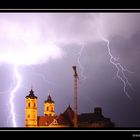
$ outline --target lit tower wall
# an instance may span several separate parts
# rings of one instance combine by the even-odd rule
[[[28,127],[36,127],[37,125],[37,121],[38,111],[37,102],[37,98],[34,94],[34,92],[31,88],[30,94],[27,96],[26,97],[26,105],[25,114],[26,112],[25,117],[25,126]]]
[[[54,112],[55,108],[54,101],[52,100],[50,95],[49,95],[47,100],[45,101],[44,102],[44,115],[49,116],[54,116],[55,114],[55,110]]]

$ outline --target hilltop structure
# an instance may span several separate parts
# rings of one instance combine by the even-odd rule
[[[44,116],[38,116],[38,100],[37,96],[34,95],[34,90],[33,92],[32,88],[28,96],[26,96],[26,100],[25,119],[25,127],[74,127],[74,113],[73,109],[69,105],[63,113],[61,113],[58,115],[55,114],[55,103],[52,99],[50,95],[49,94],[47,100],[44,101]],[[89,127],[95,128],[114,127],[114,123],[108,118],[105,118],[102,114],[102,110],[99,106],[94,109],[94,113],[83,113],[79,115],[78,116],[78,127],[86,127],[91,128]]]

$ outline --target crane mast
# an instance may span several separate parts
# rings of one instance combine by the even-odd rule
[[[78,113],[77,108],[78,110],[77,103],[77,98],[78,84],[78,76],[76,68],[76,66],[71,67],[73,68],[74,72],[74,127],[77,128],[78,126],[78,114],[77,111]]]

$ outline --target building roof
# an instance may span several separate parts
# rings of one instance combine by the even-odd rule
[[[108,120],[110,119],[103,117],[105,116],[94,114],[96,113],[83,113],[79,115],[78,116],[78,120],[81,122],[87,121],[85,122],[89,121],[88,122],[103,121]]]
[[[112,127],[114,126],[113,122],[111,122],[110,118],[105,118],[102,114],[102,109],[100,107],[96,107],[94,110],[94,113],[83,113],[79,115],[78,116],[78,122],[79,124],[83,123],[88,124],[97,123],[101,123],[105,125],[102,125],[108,127]],[[73,124],[74,112],[70,106],[68,106],[66,110],[57,117],[57,120],[60,125],[66,125],[73,126]]]
[[[34,92],[31,88],[29,95],[25,97],[28,98],[35,99],[36,98],[37,100],[37,96],[34,95]]]
[[[65,111],[63,112],[65,113],[61,113],[57,118],[58,123],[62,125],[66,125],[73,126],[73,122],[74,112],[70,106],[70,104]]]
[[[48,95],[48,99],[43,102],[48,103],[54,103],[54,102],[51,97],[52,96]]]
[[[94,109],[94,113],[83,113],[79,115],[78,114],[78,119],[79,123],[86,123],[84,122],[91,123],[101,123],[105,125],[103,126],[110,127],[114,127],[114,123],[109,119],[111,118],[107,118],[102,115],[102,109],[98,107],[97,107]]]
[[[38,126],[48,126],[53,122],[56,117],[57,116],[38,116]]]

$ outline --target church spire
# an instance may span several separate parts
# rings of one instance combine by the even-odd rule
[[[34,90],[33,92],[32,87],[30,91],[29,90],[29,95],[25,97],[28,98],[32,98],[33,99],[38,97],[34,95]]]
[[[47,100],[45,100],[45,104],[46,102],[50,103],[54,103],[54,102],[51,97],[49,93]]]

